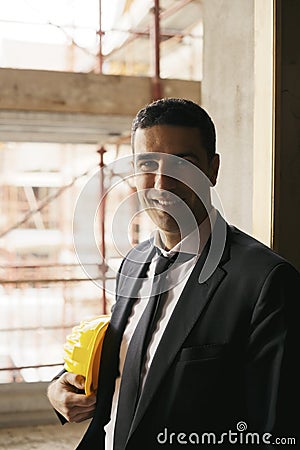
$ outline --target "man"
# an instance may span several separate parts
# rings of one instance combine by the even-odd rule
[[[133,123],[132,134],[136,187],[142,205],[159,229],[154,238],[139,245],[124,258],[117,277],[116,300],[104,342],[100,367],[97,397],[87,397],[81,393],[83,379],[67,372],[49,385],[48,396],[55,409],[69,421],[79,422],[93,416],[92,422],[77,449],[127,450],[192,447],[214,443],[221,445],[244,444],[268,445],[278,437],[295,436],[297,431],[295,410],[299,381],[298,365],[294,362],[297,354],[297,331],[300,275],[290,264],[265,246],[226,222],[211,204],[210,187],[216,184],[220,160],[215,150],[215,129],[210,117],[201,107],[190,101],[182,99],[163,99],[149,105],[138,113]],[[163,269],[157,270],[161,260],[166,262]]]

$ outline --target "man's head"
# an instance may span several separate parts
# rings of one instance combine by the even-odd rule
[[[132,126],[132,146],[133,152],[135,151],[134,138],[137,129],[144,129],[152,127],[156,125],[169,125],[193,128],[197,128],[199,131],[199,136],[201,141],[201,145],[207,153],[208,160],[211,161],[216,153],[216,134],[214,124],[210,117],[204,109],[197,104],[189,100],[178,98],[165,98],[151,103],[139,111],[133,121]]]
[[[188,100],[180,99],[163,99],[152,103],[139,111],[133,122],[132,131],[132,145],[135,163],[136,185],[142,205],[159,229],[163,231],[169,242],[175,243],[180,241],[182,237],[203,221],[207,214],[207,210],[210,206],[210,185],[215,185],[219,166],[219,158],[215,151],[215,128],[208,114],[198,105]]]

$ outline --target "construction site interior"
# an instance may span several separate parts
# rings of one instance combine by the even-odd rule
[[[185,97],[202,104],[216,121],[218,151],[221,156],[221,170],[215,198],[228,221],[282,252],[299,267],[299,253],[292,244],[299,217],[292,217],[293,204],[288,190],[274,196],[274,184],[283,186],[284,174],[291,175],[294,192],[299,192],[298,162],[293,168],[281,162],[282,178],[274,178],[274,150],[276,126],[280,127],[282,140],[289,117],[278,126],[274,117],[274,96],[276,91],[275,67],[292,71],[290,62],[273,58],[295,39],[298,25],[291,25],[292,8],[287,1],[284,19],[280,26],[294,37],[275,47],[276,5],[281,2],[266,0],[90,0],[85,2],[78,0],[11,0],[0,4],[0,309],[0,428],[10,431],[0,435],[0,449],[73,448],[85,426],[70,425],[69,431],[49,432],[41,437],[39,431],[42,424],[56,424],[57,420],[46,397],[47,384],[63,367],[63,346],[72,328],[83,320],[102,314],[108,314],[114,301],[115,278],[120,262],[131,246],[146,238],[155,229],[144,213],[139,212],[132,180],[130,129],[134,114],[148,102],[163,97]],[[35,426],[34,445],[29,439],[26,448],[23,432],[11,431],[11,427]],[[293,101],[299,106],[299,88],[291,82],[296,94]],[[283,236],[282,217],[291,231]],[[289,139],[297,140],[297,133],[289,133]],[[62,434],[72,432],[73,440]],[[122,207],[124,199],[133,198]],[[295,64],[299,72],[299,55]],[[299,16],[299,6],[293,6]]]

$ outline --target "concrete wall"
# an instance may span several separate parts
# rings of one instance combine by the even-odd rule
[[[214,120],[217,130],[217,145],[221,158],[221,167],[217,189],[222,201],[226,218],[232,223],[248,232],[252,233],[253,157],[254,96],[254,0],[204,0],[203,4],[204,18],[204,51],[202,93],[202,103]]]
[[[300,1],[294,0],[204,0],[204,53],[202,91],[202,103],[211,115],[216,124],[218,150],[221,156],[221,168],[217,190],[222,200],[226,219],[271,246],[300,270],[300,246],[299,242],[300,214],[300,59],[299,43],[300,39]]]
[[[52,408],[46,396],[46,391],[49,383],[42,382],[40,383],[26,383],[0,384],[0,396],[1,400],[0,405],[0,428],[4,428],[10,426],[16,426],[50,423],[57,423],[57,417]]]

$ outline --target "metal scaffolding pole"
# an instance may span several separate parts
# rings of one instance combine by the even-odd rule
[[[154,74],[152,78],[152,94],[153,100],[157,100],[162,98],[162,90],[160,74],[160,14],[160,9],[159,0],[154,0],[153,15],[153,24],[150,31],[150,35],[152,39],[154,52]]]
[[[104,161],[104,153],[106,152],[105,147],[101,146],[97,153],[99,153],[100,159],[99,165],[100,171],[100,204],[99,208],[100,216],[100,226],[101,240],[100,245],[102,260],[100,266],[102,282],[102,308],[103,314],[106,314],[107,309],[106,306],[106,273],[107,269],[106,260],[106,254],[105,231],[105,199],[104,172],[103,170],[105,166]]]
[[[103,36],[102,23],[102,0],[99,0],[99,29],[98,33],[99,37],[99,73],[102,74],[103,72],[103,59],[102,40]]]

